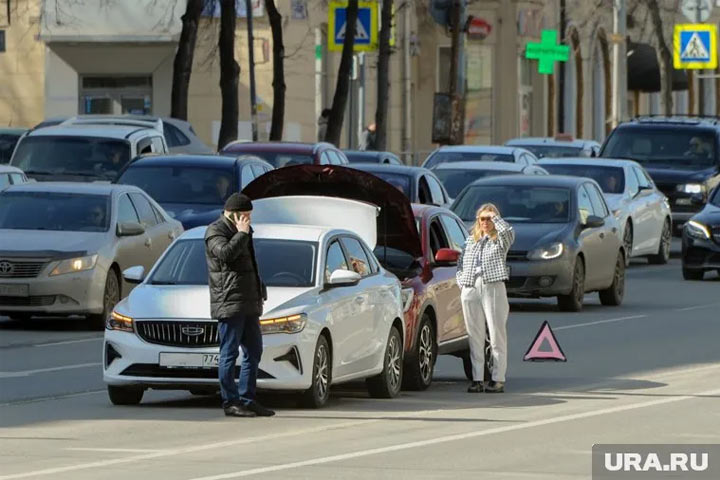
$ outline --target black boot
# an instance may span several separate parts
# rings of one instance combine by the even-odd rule
[[[484,391],[484,387],[483,382],[475,381],[473,381],[466,391],[469,393],[481,393]]]

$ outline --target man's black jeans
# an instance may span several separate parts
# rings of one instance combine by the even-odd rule
[[[219,378],[223,403],[223,407],[239,403],[246,405],[252,402],[255,398],[258,367],[261,357],[263,348],[262,337],[258,316],[251,316],[240,315],[219,321],[220,346],[219,369]],[[243,358],[239,378],[239,384],[235,384],[235,367],[239,354],[240,345],[243,349]]]

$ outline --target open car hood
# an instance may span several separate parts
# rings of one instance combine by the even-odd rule
[[[272,170],[252,181],[242,192],[254,200],[271,197],[290,196],[313,196],[336,197],[365,202],[378,206],[380,210],[377,220],[377,245],[401,250],[417,258],[422,256],[421,242],[416,226],[410,202],[404,194],[388,183],[369,173],[340,166],[316,165],[301,165]],[[317,223],[324,225],[319,218]]]

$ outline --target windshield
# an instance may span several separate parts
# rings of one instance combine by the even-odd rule
[[[617,129],[608,140],[601,154],[605,158],[627,158],[635,160],[649,167],[668,168],[676,168],[698,170],[709,168],[716,164],[717,155],[715,137],[713,133],[704,130],[683,128],[668,129],[636,128]]]
[[[288,166],[310,164],[314,164],[314,158],[310,155],[285,153],[267,152],[260,151],[258,152],[252,152],[252,154],[265,160],[271,164],[276,168],[280,168]]]
[[[268,287],[314,287],[317,243],[304,241],[269,239],[253,239],[260,277]],[[208,278],[204,239],[182,240],[175,243],[159,263],[150,280],[150,284],[175,285],[208,285]]]
[[[614,194],[622,194],[625,189],[625,177],[623,167],[614,167],[576,164],[564,164],[560,165],[552,164],[542,164],[541,166],[551,173],[557,175],[564,175],[590,178],[596,181],[601,187],[603,193]]]
[[[537,187],[525,185],[519,186],[483,185],[468,187],[452,206],[452,210],[464,221],[469,222],[474,221],[477,209],[485,203],[492,203],[497,206],[503,218],[509,221],[517,223],[569,223],[570,190],[564,188],[550,187]]]
[[[21,134],[8,134],[2,133],[0,136],[0,164],[5,164],[9,163],[11,157],[16,144]]]
[[[514,156],[510,154],[497,154],[478,152],[444,152],[440,151],[435,153],[429,158],[424,166],[426,168],[432,168],[437,165],[443,163],[470,161],[488,161],[514,163]]]
[[[30,175],[34,174],[79,175],[105,180],[114,180],[118,172],[130,160],[130,147],[129,143],[119,140],[88,137],[59,137],[37,136],[35,137],[26,137],[20,142],[14,155],[12,164]]]
[[[401,192],[407,197],[410,198],[411,196],[411,177],[405,175],[385,172],[372,171],[368,171],[368,172],[390,184]]]
[[[0,229],[13,229],[36,230],[102,232],[108,231],[110,222],[110,196],[104,195],[69,193],[41,192],[21,192],[7,191],[0,194]]]
[[[218,206],[222,206],[227,198],[233,193],[238,191],[238,183],[232,168],[227,169],[198,167],[160,166],[139,166],[132,166],[125,171],[118,180],[118,183],[134,185],[142,189],[160,204],[181,203],[187,203]]]
[[[539,146],[535,145],[518,145],[529,151],[539,158],[551,158],[574,157],[583,156],[583,149],[579,147],[543,145]]]
[[[437,169],[433,171],[446,188],[449,196],[455,198],[468,185],[474,181],[483,178],[501,175],[516,174],[520,172],[489,170],[461,170],[463,169],[453,170]]]

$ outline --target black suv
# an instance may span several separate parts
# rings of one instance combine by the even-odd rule
[[[668,198],[672,212],[673,223],[677,232],[694,215],[701,210],[707,201],[709,192],[720,183],[720,117],[705,117],[649,116],[636,118],[617,127],[604,142],[600,152],[600,157],[632,159],[642,164],[657,186]]]

